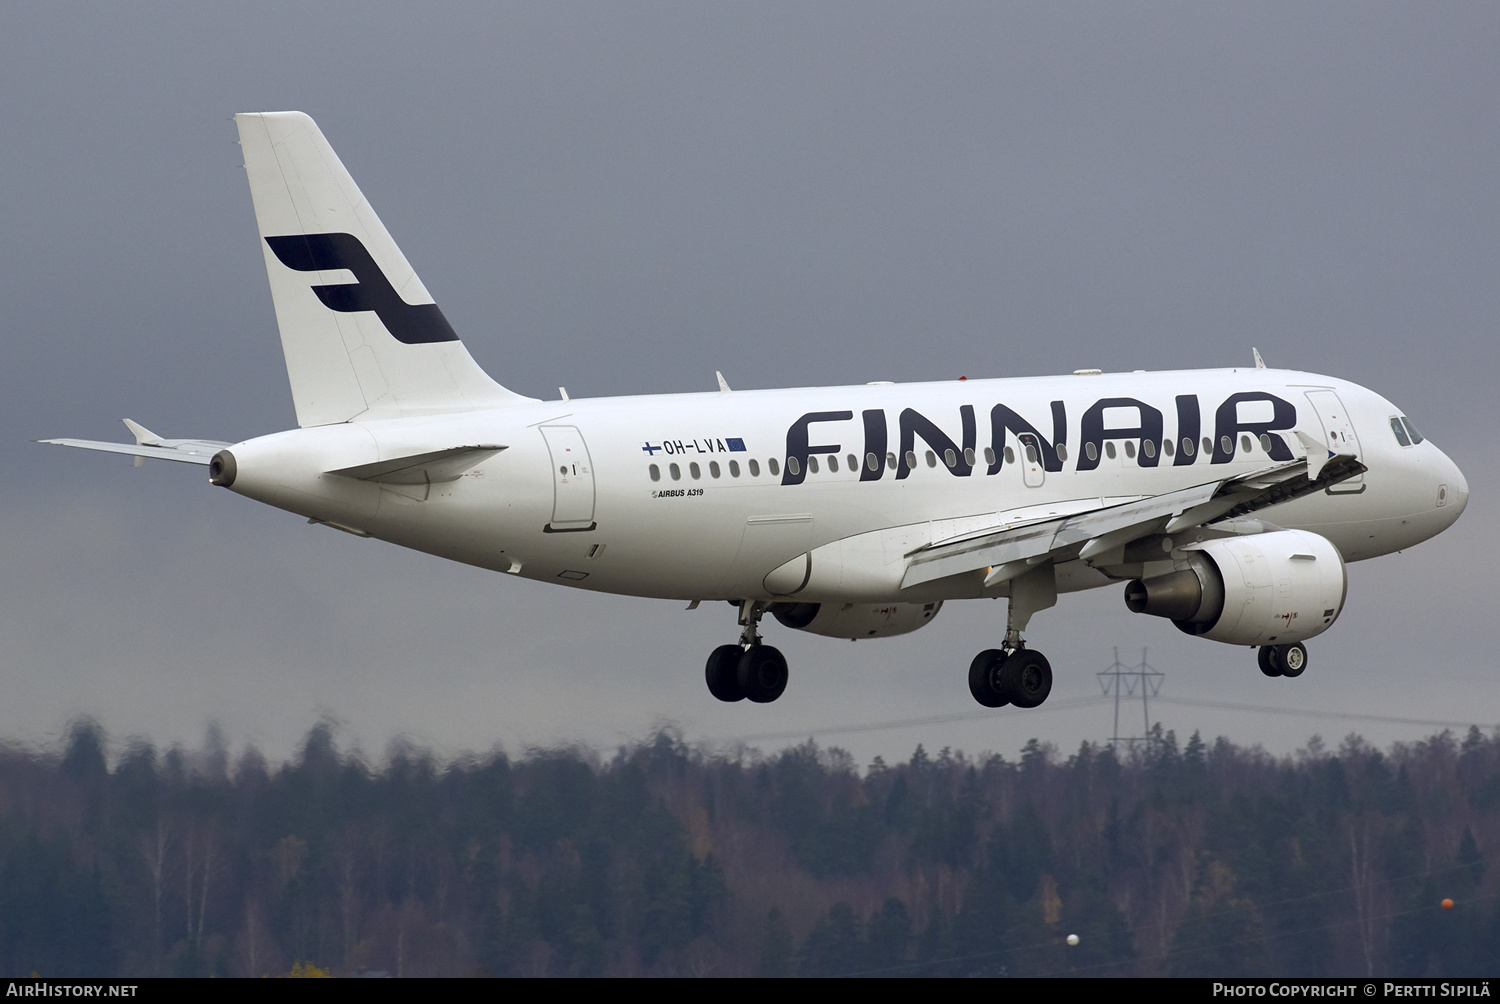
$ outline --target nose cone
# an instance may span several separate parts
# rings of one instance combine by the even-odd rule
[[[1455,522],[1465,509],[1469,498],[1469,490],[1466,478],[1454,462],[1444,454],[1443,459],[1448,469],[1446,485],[1448,493],[1446,503],[1439,502],[1446,511],[1448,526]],[[1442,487],[1440,485],[1439,491],[1441,500]]]

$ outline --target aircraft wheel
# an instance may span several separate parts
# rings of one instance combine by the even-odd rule
[[[1005,652],[995,649],[981,651],[971,662],[968,679],[971,694],[977,702],[986,707],[993,708],[1002,707],[1009,703],[1009,699],[999,687],[1000,680],[999,671],[1005,662]]]
[[[1019,649],[1007,658],[1000,673],[1002,689],[1017,708],[1033,708],[1039,706],[1048,698],[1052,685],[1052,674],[1049,663],[1041,653],[1027,649]]]
[[[1306,647],[1300,643],[1283,644],[1275,648],[1275,661],[1281,671],[1281,675],[1290,678],[1300,676],[1306,667],[1308,657]]]
[[[705,671],[707,685],[711,694],[720,701],[733,702],[742,700],[746,695],[739,683],[738,674],[738,667],[743,651],[738,645],[724,645],[715,649],[708,658]]]
[[[1275,647],[1266,645],[1259,647],[1257,656],[1260,669],[1263,674],[1268,677],[1279,677],[1283,675],[1283,671],[1276,657]]]
[[[785,689],[788,678],[787,662],[777,648],[764,645],[753,645],[742,653],[738,661],[737,678],[739,686],[746,698],[755,703],[770,703],[779,698]]]

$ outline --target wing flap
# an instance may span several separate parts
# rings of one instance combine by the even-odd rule
[[[1212,498],[1222,482],[1207,484],[1065,517],[999,531],[921,550],[912,556],[902,583],[903,588],[987,567],[1013,566],[1017,562],[1040,563],[1056,551],[1085,544],[1090,540],[1139,526],[1143,536],[1154,525]]]

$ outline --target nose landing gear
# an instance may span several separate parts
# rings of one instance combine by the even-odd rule
[[[731,702],[747,699],[755,703],[771,703],[781,696],[787,686],[788,670],[785,658],[776,648],[763,644],[758,631],[758,624],[768,605],[758,601],[743,601],[740,605],[741,638],[739,644],[719,646],[710,654],[704,674],[710,693],[720,701]]]

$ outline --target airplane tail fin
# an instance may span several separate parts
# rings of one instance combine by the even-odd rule
[[[528,401],[495,382],[476,364],[320,130],[306,113],[288,111],[237,114],[236,119],[299,425],[305,427],[368,419],[474,410]]]

